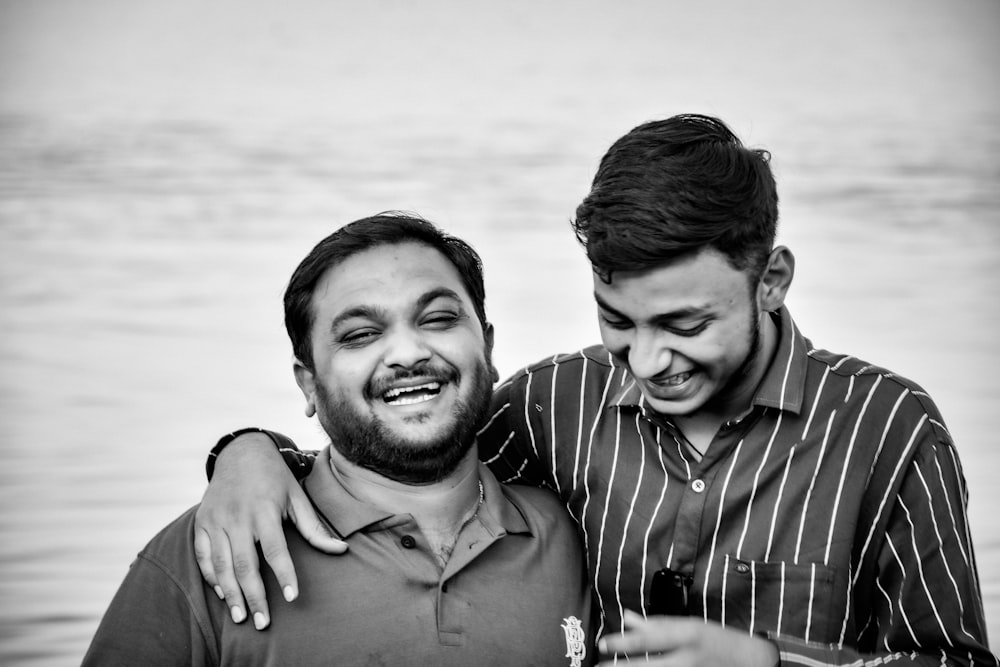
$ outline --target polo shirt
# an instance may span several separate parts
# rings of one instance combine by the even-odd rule
[[[346,554],[335,556],[320,553],[305,542],[290,523],[285,535],[300,583],[300,597],[292,603],[283,603],[277,582],[269,571],[263,576],[271,609],[271,625],[264,631],[232,622],[226,606],[202,580],[193,551],[194,508],[157,535],[139,554],[102,621],[83,664],[303,665],[320,664],[357,665],[387,664],[468,665],[589,665],[594,659],[590,596],[579,537],[561,502],[546,490],[503,486],[481,465],[484,500],[474,518],[463,526],[448,563],[442,569],[410,514],[393,515],[355,498],[333,477],[325,449],[303,485],[323,518],[350,546]]]
[[[480,454],[500,481],[544,485],[557,491],[582,529],[592,578],[604,615],[605,631],[619,631],[625,608],[645,613],[651,608],[654,573],[668,567],[681,584],[680,612],[771,638],[777,643],[783,664],[861,664],[928,660],[958,664],[999,664],[987,648],[984,615],[966,511],[967,491],[957,452],[935,404],[916,383],[858,359],[818,349],[798,331],[786,308],[773,315],[780,333],[776,353],[746,413],[727,421],[698,461],[678,427],[650,408],[633,378],[601,345],[544,360],[518,372],[495,391],[493,416],[479,436]]]

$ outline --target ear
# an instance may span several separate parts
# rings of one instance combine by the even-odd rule
[[[794,257],[790,250],[784,246],[778,246],[771,251],[768,260],[757,287],[757,297],[760,310],[764,312],[772,312],[777,310],[782,306],[793,279],[795,262]]]
[[[492,355],[494,343],[494,328],[491,323],[487,323],[484,333],[485,345],[485,353],[492,383],[496,384],[500,379],[499,373],[492,360]]]
[[[316,413],[316,381],[314,373],[305,366],[301,361],[296,358],[293,363],[293,371],[296,381],[306,400],[305,417],[313,417]]]

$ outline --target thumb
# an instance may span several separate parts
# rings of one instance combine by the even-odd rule
[[[347,543],[335,537],[325,524],[320,518],[304,493],[300,492],[292,495],[289,506],[289,517],[305,540],[315,548],[321,551],[332,554],[342,554],[348,549]]]

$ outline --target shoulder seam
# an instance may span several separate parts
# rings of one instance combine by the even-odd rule
[[[137,560],[141,559],[161,572],[181,594],[184,598],[193,616],[197,619],[197,623],[202,636],[202,641],[212,655],[213,660],[217,663],[221,663],[221,656],[218,652],[218,648],[214,631],[209,632],[211,624],[208,619],[200,617],[196,612],[198,606],[193,603],[191,594],[168,567],[159,559],[148,553],[145,548],[137,556]]]
[[[617,369],[618,367],[611,359],[609,352],[599,345],[595,345],[568,353],[558,353],[523,367],[514,373],[513,378],[540,371],[561,365],[569,364],[586,360],[609,369]],[[595,353],[599,350],[600,354]]]

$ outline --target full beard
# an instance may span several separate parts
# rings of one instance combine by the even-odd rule
[[[333,399],[321,383],[316,386],[318,416],[334,447],[350,462],[390,479],[406,484],[425,484],[439,481],[455,470],[472,447],[477,431],[487,416],[492,395],[492,386],[486,361],[476,365],[468,381],[471,386],[466,398],[458,400],[451,413],[451,423],[440,433],[426,441],[415,442],[396,433],[377,417],[359,413],[344,401]],[[459,384],[461,379],[455,371],[449,381]],[[421,373],[418,369],[403,376]],[[368,400],[382,400],[373,395]]]

